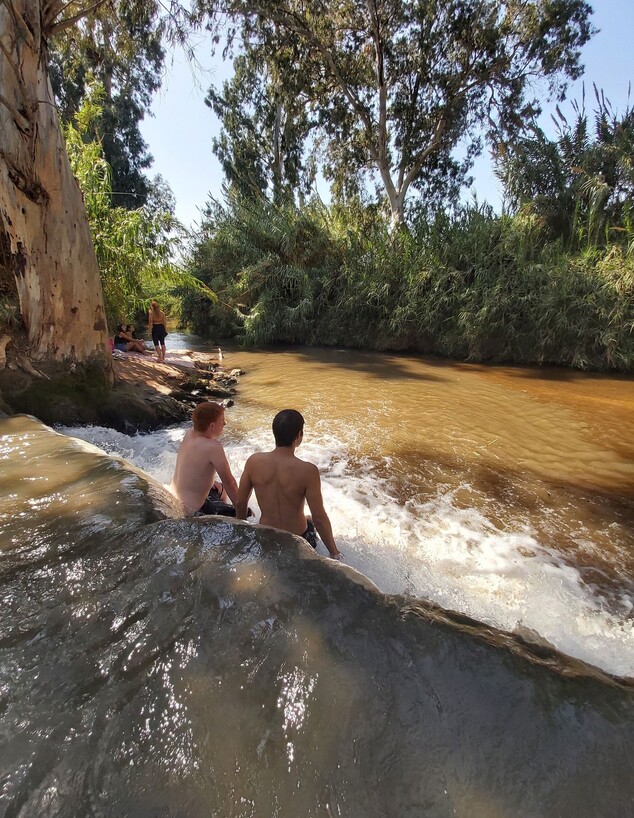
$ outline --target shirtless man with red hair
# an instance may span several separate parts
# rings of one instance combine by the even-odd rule
[[[175,470],[169,487],[171,492],[183,502],[191,514],[216,514],[235,517],[238,485],[231,471],[223,446],[218,440],[225,426],[224,407],[214,402],[206,402],[198,405],[192,413],[193,428],[185,434],[177,455]],[[222,482],[216,482],[216,475]]]

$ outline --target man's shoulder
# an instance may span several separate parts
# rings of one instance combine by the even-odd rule
[[[294,460],[298,463],[305,467],[307,467],[311,469],[317,469],[317,466],[313,463],[309,461],[303,459],[295,455]]]
[[[295,457],[295,468],[302,473],[308,475],[318,474],[319,471],[317,466],[311,462]]]
[[[274,459],[272,452],[255,452],[249,456],[245,464],[245,468],[258,470],[260,468],[266,468],[267,464]]]
[[[208,445],[208,451],[222,452],[224,455],[224,448],[221,442],[216,438],[205,438],[205,440]]]
[[[189,430],[186,434],[182,442],[187,445],[188,449],[200,452],[206,452],[210,453],[217,452],[225,452],[220,441],[214,438],[208,438],[195,432],[195,430]]]

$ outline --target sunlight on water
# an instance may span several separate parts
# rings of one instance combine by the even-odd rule
[[[411,816],[456,814],[482,817],[629,815],[632,801],[631,740],[634,722],[633,682],[615,680],[527,641],[549,638],[555,645],[617,672],[629,673],[632,641],[625,580],[591,584],[581,550],[572,555],[550,540],[532,506],[501,505],[500,496],[446,474],[444,465],[422,460],[419,471],[392,451],[360,452],[363,418],[338,433],[331,423],[311,424],[302,454],[319,464],[335,532],[348,562],[373,577],[381,588],[411,595],[391,597],[380,593],[350,568],[315,555],[307,544],[287,533],[213,517],[186,519],[157,481],[169,480],[184,427],[130,438],[102,429],[71,430],[91,443],[83,447],[25,416],[1,420],[12,455],[10,468],[0,471],[0,531],[3,595],[0,727],[4,738],[2,801],[7,815],[228,816]],[[227,452],[236,474],[252,450],[270,445],[266,423],[244,403],[228,412]],[[522,640],[416,599],[419,595],[521,632]],[[572,493],[565,511],[571,532],[586,509]],[[596,527],[586,526],[587,558],[594,558]],[[94,452],[93,444],[133,460],[136,466]]]
[[[440,490],[423,501],[412,499],[404,503],[390,495],[389,483],[376,478],[377,461],[355,456],[347,460],[346,444],[320,429],[302,447],[300,456],[317,464],[321,470],[324,499],[344,561],[370,578],[382,591],[422,597],[508,631],[533,632],[566,653],[620,675],[634,676],[634,623],[630,615],[633,596],[622,591],[618,596],[621,611],[609,606],[584,583],[578,569],[564,561],[559,553],[540,541],[528,522],[512,531],[500,529],[482,511],[472,507],[464,508],[455,502],[455,490]],[[130,437],[102,428],[72,428],[64,431],[127,459],[166,485],[170,480],[178,447],[186,426]],[[240,437],[244,409],[229,410],[224,444],[235,476],[240,476],[246,458],[255,450],[270,449],[270,432],[249,430],[247,440]],[[389,470],[386,457],[377,470]],[[254,498],[250,506],[260,515]]]

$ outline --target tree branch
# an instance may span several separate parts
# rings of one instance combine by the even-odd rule
[[[375,0],[366,0],[366,7],[371,19],[371,30],[375,48],[376,60],[376,74],[377,88],[379,95],[379,115],[377,149],[377,161],[387,167],[387,148],[388,144],[387,123],[387,86],[385,81],[384,62],[384,49],[381,37],[378,13]],[[393,183],[389,172],[389,187],[393,189]]]
[[[412,134],[414,115],[417,109],[417,103],[421,82],[421,77],[419,72],[417,72],[413,88],[410,95],[410,101],[408,118],[406,132],[403,141],[403,151],[401,159],[397,184],[398,190],[402,189],[408,156],[406,156],[406,149],[409,145]]]
[[[439,147],[444,130],[446,126],[446,120],[443,114],[438,121],[436,127],[432,140],[423,151],[419,152],[414,160],[410,169],[404,179],[403,184],[399,193],[407,189],[414,180],[428,157]]]
[[[2,0],[2,4],[6,7],[9,13],[13,18],[17,26],[21,31],[29,48],[36,50],[35,40],[32,32],[22,15],[9,0]]]
[[[107,0],[97,0],[94,4],[72,16],[68,18],[66,18],[51,26],[47,33],[50,37],[73,26],[77,22],[87,16],[91,13],[97,10],[107,2]]]

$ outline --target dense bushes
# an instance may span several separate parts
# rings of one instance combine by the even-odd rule
[[[349,202],[344,206],[274,207],[262,197],[245,201],[233,197],[226,207],[211,206],[193,255],[191,271],[220,296],[214,307],[193,294],[185,300],[183,318],[198,334],[218,336],[233,335],[254,346],[277,342],[418,351],[471,360],[562,364],[576,367],[632,371],[634,359],[634,109],[617,114],[597,89],[593,122],[580,105],[573,105],[574,117],[570,123],[558,109],[558,133],[553,140],[537,129],[510,145],[499,145],[497,167],[511,214],[496,215],[489,207],[464,207],[460,212],[420,218],[406,229],[391,235],[377,205]]]
[[[196,333],[216,337],[233,335],[250,345],[285,343],[418,351],[477,361],[509,361],[521,363],[555,363],[584,368],[632,370],[634,361],[634,258],[626,243],[570,253],[559,242],[546,240],[540,219],[532,215],[497,216],[487,209],[466,208],[453,218],[443,213],[433,222],[393,236],[370,211],[312,206],[299,210],[249,202],[211,210],[192,260],[192,271],[217,293],[219,300],[214,306],[192,295],[185,299],[183,318]]]

